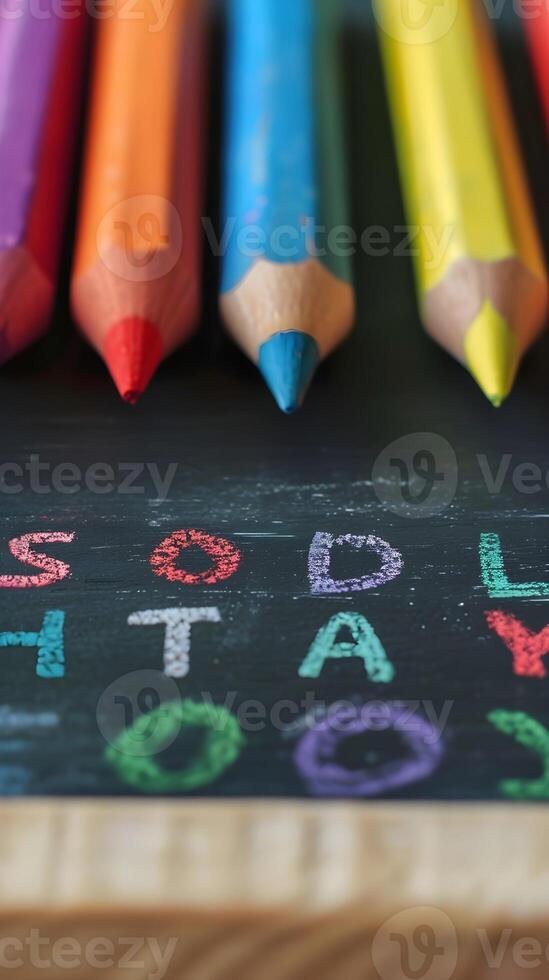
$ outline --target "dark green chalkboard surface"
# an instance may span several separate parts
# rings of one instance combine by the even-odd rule
[[[480,575],[480,534],[497,534],[511,582],[549,582],[549,339],[529,355],[510,402],[497,412],[487,404],[465,372],[425,339],[416,312],[411,261],[403,253],[403,214],[373,23],[361,2],[349,3],[344,40],[353,225],[359,233],[380,226],[389,240],[356,254],[358,317],[355,335],[322,369],[299,416],[279,415],[256,372],[223,336],[216,312],[217,262],[207,254],[204,325],[196,341],[167,362],[136,409],[122,405],[101,363],[76,334],[67,313],[65,280],[50,337],[2,370],[0,382],[2,412],[1,461],[4,481],[0,498],[0,576],[40,573],[12,557],[7,542],[31,533],[74,533],[74,541],[33,547],[70,566],[70,575],[48,587],[0,589],[0,633],[18,633],[0,649],[0,794],[7,796],[113,796],[167,791],[190,797],[378,797],[431,800],[498,800],[549,795],[543,779],[543,726],[549,726],[549,679],[516,673],[510,649],[487,623],[485,612],[499,609],[536,634],[549,622],[546,597],[491,599]],[[313,595],[307,567],[311,544],[317,535],[379,537],[403,556],[400,574],[382,586],[366,590]],[[511,15],[498,26],[540,218],[549,236],[548,153],[520,30]],[[148,559],[164,538],[190,528],[230,540],[243,556],[233,576],[213,584],[185,584],[154,575]],[[187,723],[159,754],[143,753],[154,769],[132,782],[135,766],[115,762],[120,733],[140,715],[179,701],[203,706],[219,721],[213,705],[224,706],[241,724],[202,728],[188,703]],[[327,658],[317,678],[298,673],[320,629],[343,612],[338,644],[353,642],[347,624],[368,621],[392,669],[390,678],[369,674],[360,656]],[[180,607],[217,609],[211,621],[192,625],[189,673],[180,679],[162,679],[165,626],[127,624],[135,612]],[[303,766],[303,741],[339,700],[351,714],[369,704],[372,730],[360,735],[344,726],[336,745],[318,742],[316,765],[337,767],[335,778],[310,778]],[[416,722],[441,723],[423,770],[401,783],[385,779],[416,759],[415,737],[386,722],[388,703],[402,711],[404,701]],[[34,638],[49,611],[64,612],[64,676],[38,676]],[[222,35],[213,37],[212,142],[207,214],[217,220]],[[378,557],[347,542],[332,548],[332,578],[358,578],[379,568]],[[527,714],[540,725],[536,751],[494,725],[493,711]],[[197,575],[211,563],[197,548],[182,555],[179,565]],[[172,479],[165,496],[152,479],[150,464]]]

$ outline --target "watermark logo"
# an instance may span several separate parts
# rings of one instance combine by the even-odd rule
[[[94,20],[145,21],[148,33],[157,33],[165,28],[174,8],[174,0],[50,0],[46,3],[42,0],[0,0],[0,21],[17,21],[24,18],[43,22],[49,20],[73,21],[79,17],[88,17]]]
[[[0,494],[16,495],[28,492],[39,495],[61,494],[72,495],[86,492],[98,495],[148,495],[158,500],[166,500],[178,471],[178,462],[169,463],[163,473],[156,463],[132,462],[120,462],[115,465],[98,461],[83,467],[71,461],[65,461],[54,464],[41,458],[39,454],[31,454],[26,462],[0,462]]]
[[[4,973],[11,970],[21,975],[67,976],[69,971],[77,971],[79,976],[107,976],[136,976],[143,980],[161,980],[168,975],[173,976],[170,967],[176,954],[179,941],[178,937],[100,936],[89,936],[84,942],[81,936],[72,935],[50,935],[37,927],[30,927],[28,932],[17,935],[0,935],[0,970]]]
[[[390,37],[400,43],[415,45],[430,43],[439,40],[452,28],[457,16],[459,0],[374,0],[373,6],[374,14],[382,30]]]
[[[372,960],[381,980],[450,980],[456,970],[458,959],[458,940],[455,928],[450,918],[441,910],[430,907],[422,907],[403,911],[388,919],[377,932],[372,945]]]
[[[118,203],[106,213],[98,227],[96,241],[98,254],[105,267],[117,277],[132,282],[149,282],[157,280],[171,272],[180,258],[182,247],[182,228],[179,213],[173,204],[163,197],[152,195],[138,195]]]
[[[454,499],[458,483],[458,467],[456,454],[448,441],[441,436],[433,433],[414,433],[395,440],[380,453],[375,462],[372,473],[372,480],[375,493],[384,508],[400,516],[417,519],[435,516],[444,512]]]
[[[181,699],[179,689],[175,681],[159,671],[149,670],[131,672],[116,680],[102,693],[97,705],[96,714],[99,730],[107,743],[116,747],[121,731],[128,734],[124,746],[124,754],[140,758],[152,757],[167,748],[178,738],[179,730],[173,726],[163,724],[162,712],[157,709]],[[162,735],[160,749],[158,738]]]

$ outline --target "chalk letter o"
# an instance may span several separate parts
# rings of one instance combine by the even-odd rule
[[[241,552],[227,539],[213,536],[204,532],[192,529],[185,529],[174,532],[157,546],[152,553],[149,560],[154,574],[169,581],[187,585],[212,585],[229,578],[238,570],[241,560]],[[176,567],[176,563],[182,551],[194,546],[199,548],[215,562],[212,567],[201,573],[191,573]]]
[[[296,767],[304,778],[312,795],[319,797],[334,797],[353,798],[376,797],[393,791],[426,778],[439,766],[443,756],[443,747],[433,727],[422,717],[414,716],[413,731],[399,726],[402,718],[402,706],[397,703],[387,703],[388,728],[398,731],[410,751],[407,757],[362,770],[347,769],[336,761],[336,754],[339,743],[350,737],[363,735],[370,731],[376,731],[376,726],[366,710],[350,705],[342,705],[331,711],[311,728],[300,740],[295,750],[294,759]]]

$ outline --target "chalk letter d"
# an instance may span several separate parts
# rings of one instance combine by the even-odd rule
[[[310,548],[308,566],[310,587],[313,594],[335,594],[375,589],[398,577],[403,567],[403,560],[401,554],[382,539],[372,535],[362,536],[347,534],[334,538],[330,533],[316,532]],[[357,578],[335,579],[330,576],[331,552],[334,547],[346,545],[356,550],[364,549],[375,552],[381,560],[381,567],[377,572]]]

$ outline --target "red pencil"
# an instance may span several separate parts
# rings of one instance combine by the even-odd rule
[[[526,30],[545,115],[548,128],[549,128],[549,6],[545,3],[538,3],[533,17],[525,17]]]

